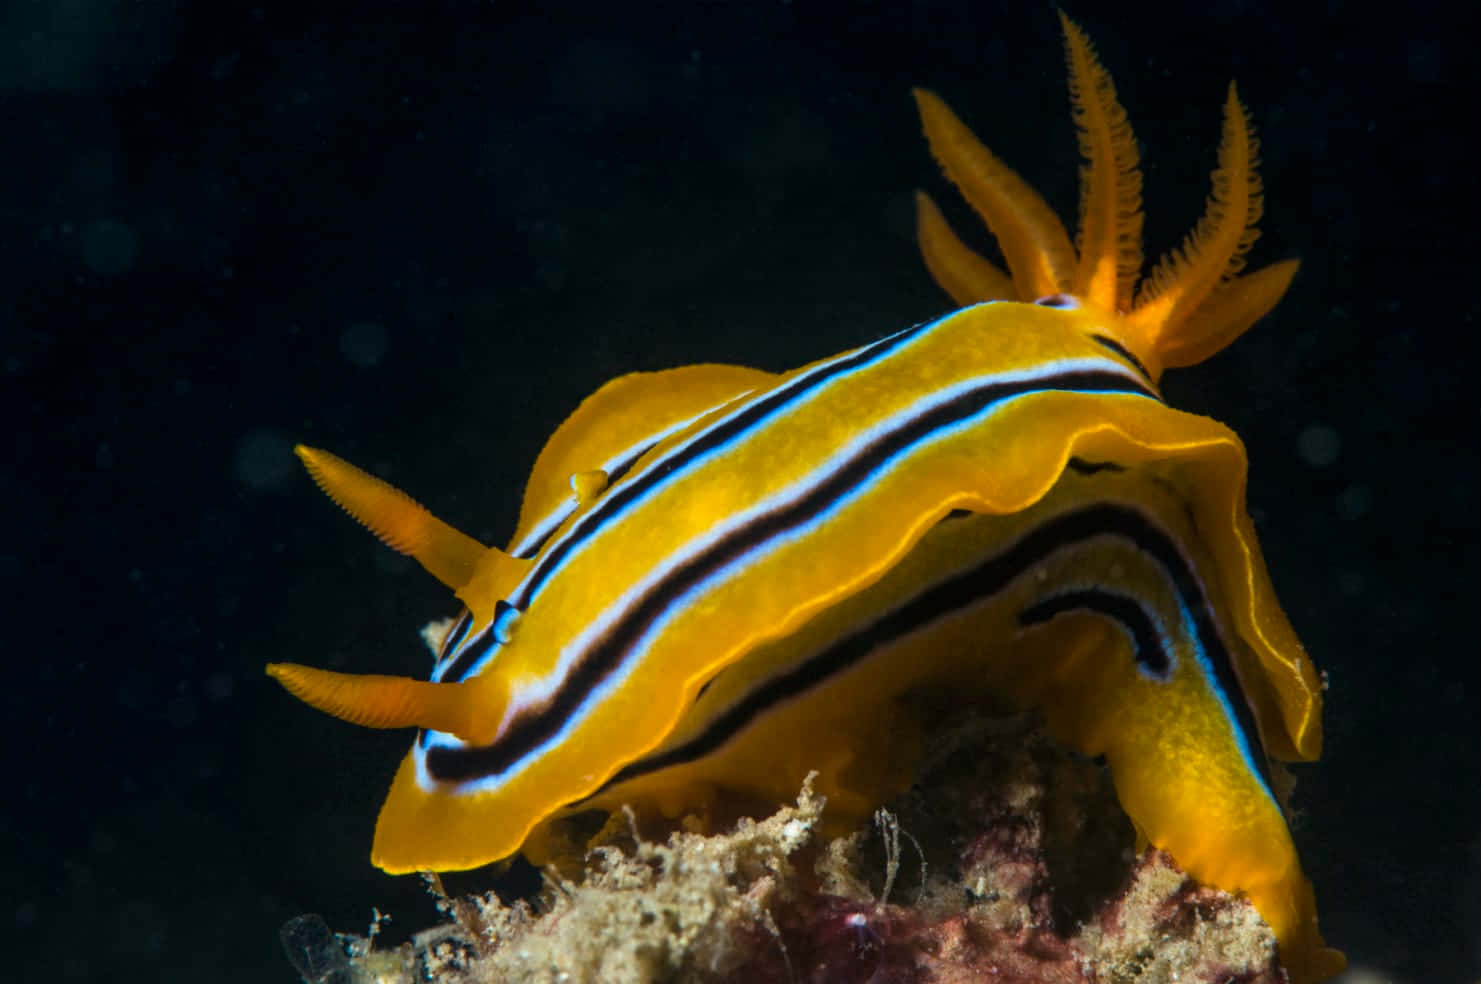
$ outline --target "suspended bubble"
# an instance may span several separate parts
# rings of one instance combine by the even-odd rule
[[[1335,462],[1340,452],[1341,440],[1337,432],[1330,426],[1315,424],[1305,427],[1298,436],[1297,445],[1298,454],[1307,464],[1316,467],[1324,467]]]
[[[81,230],[82,258],[87,267],[96,273],[111,276],[126,272],[133,267],[138,251],[138,237],[132,228],[114,219],[102,218],[90,222]]]
[[[1373,501],[1373,495],[1371,490],[1367,485],[1357,484],[1345,488],[1339,495],[1336,502],[1337,514],[1344,519],[1353,520],[1363,517],[1370,511]]]
[[[292,452],[291,442],[277,432],[266,429],[254,429],[244,434],[238,443],[235,455],[234,467],[237,478],[254,491],[266,491],[283,487],[295,475],[296,460]]]
[[[346,327],[341,333],[339,342],[341,354],[350,364],[362,369],[372,368],[380,363],[386,355],[389,345],[388,333],[382,325],[366,321]]]

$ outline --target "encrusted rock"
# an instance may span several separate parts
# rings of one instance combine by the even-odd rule
[[[1278,984],[1283,980],[1272,934],[1248,902],[1189,881],[1161,851],[1134,852],[1131,825],[1119,810],[1104,769],[1055,745],[1028,719],[966,718],[939,735],[918,783],[868,828],[828,843],[818,843],[822,802],[806,785],[797,803],[760,822],[745,821],[729,833],[708,836],[678,829],[663,843],[643,839],[631,822],[608,823],[603,836],[617,839],[591,849],[584,878],[550,877],[543,895],[532,903],[503,904],[493,895],[444,902],[452,920],[397,949],[377,950],[367,940],[345,937],[348,970],[333,960],[336,982],[533,982],[859,982],[921,984],[991,980],[1000,984],[1171,984]]]

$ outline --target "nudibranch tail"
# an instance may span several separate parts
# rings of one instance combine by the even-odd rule
[[[345,674],[293,664],[277,663],[267,665],[267,673],[298,699],[334,717],[365,727],[386,729],[415,727],[447,733],[469,742],[486,742],[493,739],[500,708],[490,704],[489,685],[481,680],[465,683],[433,683],[402,677],[368,674]]]
[[[432,515],[427,509],[403,492],[326,451],[297,445],[295,452],[321,490],[392,549],[412,557],[446,586],[458,590],[469,582],[489,548]]]
[[[1220,350],[1271,309],[1289,285],[1297,265],[1291,260],[1239,278],[1263,210],[1256,141],[1248,115],[1231,84],[1225,101],[1223,132],[1211,193],[1204,216],[1181,246],[1171,251],[1136,289],[1142,261],[1142,183],[1136,144],[1110,78],[1082,30],[1061,13],[1070,79],[1070,93],[1082,156],[1079,234],[1074,247],[1046,202],[982,145],[938,97],[921,89],[915,92],[925,134],[944,172],[987,223],[1004,255],[1014,289],[1009,299],[1029,301],[1066,292],[1107,316],[1107,332],[1139,360],[1155,381],[1164,369],[1192,365]],[[918,239],[927,268],[958,304],[1003,298],[1001,272],[955,237],[928,197],[917,195]]]

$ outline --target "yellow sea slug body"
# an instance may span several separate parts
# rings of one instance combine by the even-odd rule
[[[1313,901],[1268,777],[1267,757],[1310,760],[1320,752],[1320,684],[1275,600],[1244,505],[1246,458],[1238,437],[1220,423],[1167,407],[1157,387],[1161,371],[1211,356],[1271,308],[1296,272],[1292,261],[1236,278],[1261,210],[1253,136],[1231,87],[1211,202],[1192,236],[1140,286],[1140,174],[1127,118],[1083,34],[1065,19],[1073,102],[1085,157],[1079,249],[1037,194],[988,152],[933,94],[916,93],[931,149],[1001,243],[1007,272],[965,249],[923,195],[918,229],[927,265],[964,309],[783,375],[717,364],[621,377],[596,392],[557,430],[536,462],[510,550],[487,548],[437,520],[406,496],[323,451],[299,449],[314,479],[352,514],[455,590],[468,609],[448,630],[429,681],[348,675],[277,663],[268,670],[305,702],[361,725],[421,729],[381,812],[371,857],[389,872],[473,867],[534,847],[554,821],[592,806],[679,813],[718,790],[785,801],[813,769],[836,817],[861,816],[908,780],[917,726],[897,698],[924,689],[990,693],[1043,710],[1053,732],[1077,748],[1108,759],[1120,799],[1141,833],[1204,882],[1247,894],[1275,932],[1293,980],[1317,981],[1342,967],[1318,935]]]

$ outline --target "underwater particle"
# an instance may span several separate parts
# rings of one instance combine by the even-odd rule
[[[95,273],[110,276],[121,274],[132,268],[138,253],[138,236],[131,227],[115,219],[101,218],[88,223],[81,231],[82,258],[85,265]]]
[[[14,913],[14,924],[16,929],[24,931],[34,928],[39,918],[39,906],[33,902],[25,902],[16,906]]]
[[[1361,966],[1354,966],[1348,968],[1340,978],[1341,984],[1395,984],[1393,976],[1373,968]]]
[[[207,678],[204,687],[206,695],[213,700],[222,700],[230,698],[233,694],[234,682],[231,673],[222,671],[214,674]]]
[[[290,442],[279,433],[268,429],[254,429],[243,435],[237,445],[234,460],[234,468],[237,478],[254,491],[267,491],[279,489],[286,485],[296,473],[295,460]]]
[[[570,233],[567,227],[553,220],[535,219],[520,226],[526,235],[526,248],[535,261],[535,278],[542,287],[553,290],[562,287],[566,281],[569,270],[568,256],[570,244]]]
[[[149,898],[127,900],[118,911],[118,923],[128,927],[128,932],[118,940],[125,952],[145,956],[162,953],[170,936],[166,919],[158,903]],[[96,978],[97,974],[89,974],[90,978]]]
[[[819,167],[828,159],[830,151],[824,135],[827,129],[806,111],[796,110],[763,131],[757,130],[745,144],[740,156],[740,164],[748,175],[757,180],[778,180],[788,175],[811,171]]]
[[[373,322],[362,322],[344,328],[340,334],[339,345],[341,355],[352,365],[361,369],[373,368],[383,360],[388,350],[389,344],[388,333],[384,326]]]
[[[1304,462],[1313,467],[1324,467],[1335,462],[1340,451],[1341,442],[1340,437],[1332,427],[1318,424],[1312,424],[1303,429],[1297,438],[1297,452]]]
[[[213,63],[209,72],[209,77],[214,81],[221,81],[230,77],[236,70],[240,62],[241,54],[240,49],[234,49],[230,53],[216,58]]]
[[[100,0],[72,0],[66,3],[5,4],[4,30],[0,32],[0,87],[9,90],[72,92],[107,91],[128,85],[141,86],[172,62],[182,13],[180,4],[121,4]]]
[[[1373,497],[1371,489],[1365,485],[1351,485],[1344,489],[1339,495],[1336,502],[1337,513],[1341,518],[1349,520],[1359,519],[1368,513],[1371,509]]]
[[[134,667],[125,671],[117,686],[115,697],[118,707],[130,713],[141,712],[150,712],[157,713],[158,702],[156,681],[142,668]]]
[[[111,468],[115,463],[116,459],[113,451],[108,443],[104,442],[97,447],[94,458],[95,467],[99,470],[105,470]]]
[[[552,103],[581,113],[600,117],[642,114],[655,104],[652,79],[643,56],[635,43],[623,37],[588,36],[572,39],[556,50],[549,62],[548,89]]]
[[[416,562],[408,557],[377,545],[373,554],[375,570],[380,574],[393,575],[404,574],[416,568]]]
[[[198,718],[195,701],[185,694],[179,694],[172,698],[166,706],[166,719],[174,728],[183,729],[193,726]]]
[[[316,914],[305,914],[289,920],[280,928],[280,940],[288,959],[304,980],[318,984],[346,984],[350,979],[350,966],[343,947],[322,918]]]
[[[1346,595],[1355,596],[1363,592],[1366,582],[1362,573],[1357,571],[1345,571],[1338,576],[1338,584],[1341,591]]]

